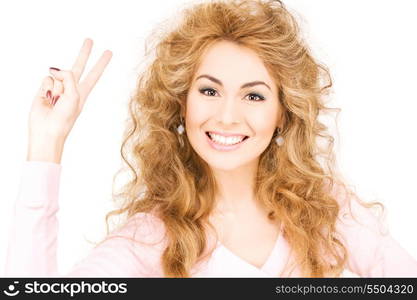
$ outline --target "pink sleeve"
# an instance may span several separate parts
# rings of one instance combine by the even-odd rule
[[[377,217],[373,212],[358,203],[355,196],[352,198],[346,197],[346,193],[343,192],[338,195],[341,205],[341,211],[336,226],[344,241],[348,251],[348,263],[347,268],[352,272],[357,274],[362,277],[417,277],[417,260],[410,255],[391,235],[388,229],[385,219]],[[350,200],[352,213],[350,214],[348,204]],[[352,214],[356,218],[352,218]]]
[[[57,262],[58,221],[56,214],[59,208],[58,202],[61,165],[47,162],[25,161],[16,202],[14,208],[6,260],[5,276],[12,277],[151,277],[160,275],[159,259],[163,245],[154,239],[162,237],[163,231],[162,223],[149,214],[140,213],[131,218],[125,225],[113,232],[94,248],[87,257],[77,262],[68,274],[60,274]]]

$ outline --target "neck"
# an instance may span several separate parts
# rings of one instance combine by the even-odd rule
[[[232,214],[236,214],[242,211],[257,205],[256,199],[254,193],[255,178],[257,170],[257,163],[254,163],[245,165],[233,170],[225,170],[213,169],[213,173],[219,188],[218,193],[216,196],[216,210],[225,213]]]

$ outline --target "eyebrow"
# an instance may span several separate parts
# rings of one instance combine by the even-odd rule
[[[248,87],[250,87],[262,84],[263,85],[264,85],[270,90],[271,90],[270,86],[265,83],[266,82],[260,81],[252,81],[254,82],[249,82],[242,85],[241,88],[242,89]],[[218,79],[209,75],[205,74],[199,76],[195,79],[197,80],[201,78],[206,78],[218,84],[223,87],[223,86],[222,82]]]

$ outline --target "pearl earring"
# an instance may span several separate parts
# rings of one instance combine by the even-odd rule
[[[179,126],[177,127],[177,131],[179,135],[178,138],[181,148],[182,147],[184,146],[184,141],[183,143],[182,135],[185,130],[184,126],[183,125],[183,121],[181,116],[180,119],[181,117],[181,122]]]
[[[184,130],[184,128],[182,124],[181,124],[177,127],[177,131],[181,136],[183,134]]]
[[[280,135],[281,131],[282,130],[278,127],[276,131],[277,131],[277,138],[276,136],[275,141],[278,146],[282,146],[284,143],[284,138]]]

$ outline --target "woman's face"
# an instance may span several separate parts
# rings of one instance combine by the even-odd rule
[[[187,96],[185,123],[187,137],[195,151],[214,169],[227,170],[232,170],[248,164],[257,163],[260,155],[266,149],[270,142],[275,129],[279,126],[279,118],[281,107],[278,100],[277,86],[260,59],[254,51],[227,41],[222,41],[212,45],[203,55],[201,64],[193,78],[191,86]]]

